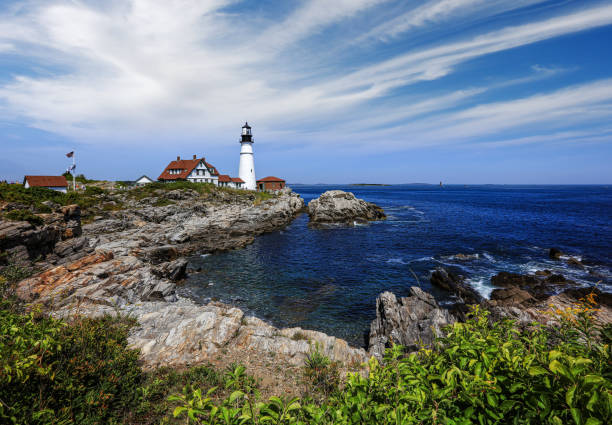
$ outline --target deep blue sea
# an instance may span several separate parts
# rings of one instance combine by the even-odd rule
[[[202,302],[215,299],[237,306],[278,326],[314,329],[343,338],[355,345],[364,345],[364,337],[375,314],[375,299],[380,292],[388,290],[399,296],[406,295],[410,286],[417,285],[433,293],[440,302],[449,302],[448,295],[429,286],[429,275],[436,266],[445,266],[468,277],[470,283],[487,297],[491,290],[490,277],[501,271],[528,273],[543,269],[552,270],[585,285],[599,284],[601,289],[612,293],[612,186],[568,186],[450,185],[441,187],[430,185],[358,186],[292,185],[293,189],[308,202],[327,190],[338,189],[352,192],[358,197],[380,205],[387,213],[389,219],[363,226],[314,229],[308,227],[308,215],[302,214],[284,230],[260,236],[249,247],[231,252],[193,257],[189,265],[193,270],[181,293]],[[553,246],[582,260],[592,273],[566,266],[564,262],[548,260],[548,250]],[[473,256],[471,260],[459,260],[453,256],[460,253]]]

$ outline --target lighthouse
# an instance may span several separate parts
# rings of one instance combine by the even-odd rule
[[[239,177],[244,181],[246,190],[256,190],[256,181],[254,167],[254,159],[252,146],[254,142],[251,131],[251,128],[246,121],[245,124],[242,128],[241,140],[240,141],[241,147],[239,169]]]

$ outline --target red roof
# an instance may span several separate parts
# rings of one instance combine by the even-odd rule
[[[158,178],[158,180],[185,180],[197,165],[203,160],[208,168],[212,169],[212,175],[218,175],[216,168],[212,165],[206,162],[204,158],[199,159],[195,158],[196,159],[184,160],[176,160],[169,163],[169,164]],[[170,174],[170,170],[177,169],[182,170],[182,172],[175,174]]]
[[[237,177],[232,177],[231,180],[232,182],[237,183],[245,183],[241,178]]]
[[[224,175],[220,174],[219,177],[218,181],[221,182],[231,182],[231,179],[229,175]]]
[[[24,185],[26,180],[30,186],[39,187],[67,187],[67,179],[63,176],[24,176]]]
[[[259,179],[258,178],[257,182],[285,182],[285,180],[273,176],[270,176]]]

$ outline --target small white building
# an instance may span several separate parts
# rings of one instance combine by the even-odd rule
[[[26,189],[32,187],[44,187],[49,189],[58,191],[66,193],[68,184],[66,178],[63,176],[31,176],[26,175],[24,178],[23,184]]]
[[[143,175],[135,181],[135,185],[138,186],[143,186],[154,182],[152,179],[145,175]]]
[[[244,189],[245,183],[241,178],[237,177],[231,177],[228,175],[224,175],[220,174],[219,177],[218,183],[220,187],[226,187],[240,189]]]
[[[219,173],[213,165],[206,162],[204,158],[198,158],[193,154],[193,158],[188,160],[182,160],[179,155],[176,161],[171,161],[158,178],[159,181],[167,182],[178,181],[187,181],[201,183],[211,183],[218,186]]]

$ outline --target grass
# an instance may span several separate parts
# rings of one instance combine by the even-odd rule
[[[5,213],[3,217],[8,220],[13,221],[26,221],[35,226],[41,226],[44,222],[40,216],[36,215],[29,210],[13,210]]]
[[[134,199],[142,199],[154,196],[161,192],[167,192],[175,190],[195,190],[199,195],[204,195],[215,193],[225,193],[252,200],[255,206],[260,204],[264,201],[279,196],[265,192],[258,192],[232,188],[224,187],[218,187],[211,183],[200,183],[181,181],[168,183],[156,182],[140,187],[133,188],[125,192],[130,197]],[[160,200],[160,205],[154,204],[156,206],[171,205]]]
[[[158,207],[162,207],[175,204],[175,202],[171,200],[163,198],[158,198],[153,204],[153,206]]]
[[[292,335],[291,339],[295,341],[308,340],[308,337],[303,333],[299,331],[297,332],[296,332]]]

